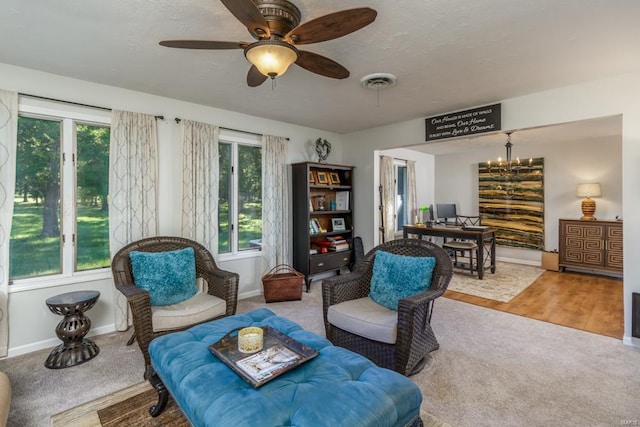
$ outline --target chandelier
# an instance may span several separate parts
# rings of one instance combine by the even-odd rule
[[[505,145],[506,151],[506,161],[503,161],[501,157],[498,158],[497,162],[487,161],[487,170],[489,174],[496,176],[512,176],[520,174],[522,172],[529,172],[533,165],[533,159],[529,157],[528,164],[520,161],[518,156],[514,162],[512,159],[512,151],[511,132],[506,132],[507,137],[507,141]]]

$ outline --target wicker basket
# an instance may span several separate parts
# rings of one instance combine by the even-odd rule
[[[272,302],[298,300],[302,300],[302,281],[304,276],[289,265],[283,264],[279,264],[262,276],[262,280],[264,292],[264,298],[267,303]]]

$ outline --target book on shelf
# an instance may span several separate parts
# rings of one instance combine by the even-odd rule
[[[350,248],[348,244],[344,244],[346,245],[333,245],[328,248],[331,251],[335,251],[337,252],[349,250]]]
[[[336,209],[340,211],[345,210],[349,210],[349,191],[337,191],[335,195]]]
[[[320,225],[319,221],[315,218],[311,218],[309,221],[309,230],[311,234],[316,234],[321,233],[325,231]]]

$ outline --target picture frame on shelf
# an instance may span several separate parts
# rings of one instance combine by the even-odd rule
[[[343,211],[348,211],[349,209],[349,192],[347,191],[337,191],[335,195],[336,210]]]
[[[329,184],[329,177],[327,174],[327,172],[322,172],[318,171],[317,173],[316,171],[316,183],[320,185],[325,185]]]
[[[346,230],[346,226],[345,219],[343,218],[331,218],[332,227],[332,231],[344,231]]]
[[[329,180],[331,185],[339,185],[341,184],[338,172],[330,172],[329,175]]]
[[[308,180],[309,184],[315,184],[316,182],[315,172],[310,170],[308,173]]]

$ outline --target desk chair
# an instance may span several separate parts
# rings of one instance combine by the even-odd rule
[[[458,266],[458,258],[467,258],[469,262],[469,270],[472,274],[475,270],[474,265],[474,252],[476,255],[476,268],[482,268],[482,266],[478,266],[479,255],[478,251],[483,249],[478,247],[477,243],[474,241],[459,239],[454,240],[443,243],[443,248],[453,255],[454,261],[454,266]],[[470,216],[456,215],[456,226],[461,226],[459,227],[482,225],[481,222],[482,218],[479,216]]]

